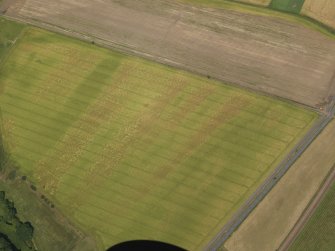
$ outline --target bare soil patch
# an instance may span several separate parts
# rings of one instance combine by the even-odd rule
[[[229,10],[194,7],[169,0],[80,0],[62,0],[58,1],[46,0],[19,0],[6,13],[6,15],[49,24],[100,39],[110,46],[119,47],[126,51],[139,54],[164,63],[180,67],[225,81],[286,98],[311,106],[316,107],[326,103],[335,66],[335,44],[334,40],[304,26],[281,19],[261,16]]]

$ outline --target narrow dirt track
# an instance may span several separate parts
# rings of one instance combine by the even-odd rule
[[[267,17],[221,9],[198,8],[183,4],[175,0],[57,0],[18,0],[7,10],[6,15],[40,23],[48,24],[85,35],[93,39],[100,39],[111,46],[120,48],[124,51],[133,53],[153,59],[162,63],[172,65],[228,82],[289,99],[314,107],[320,106],[327,101],[335,67],[335,40],[295,23],[291,23],[282,19]]]
[[[319,206],[326,194],[329,189],[335,181],[335,167],[333,167],[332,171],[323,184],[304,212],[301,216],[298,221],[289,234],[285,239],[278,250],[279,251],[284,251],[289,250],[290,246],[292,245],[294,241],[302,230],[305,225]]]

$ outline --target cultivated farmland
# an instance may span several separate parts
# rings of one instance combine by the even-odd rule
[[[335,237],[334,239],[335,227],[335,183],[334,183],[319,206],[298,237],[289,250],[292,251],[306,251],[323,250],[328,251],[334,250],[335,244]]]
[[[315,113],[289,103],[263,96],[141,59],[120,54],[59,35],[35,29],[28,28],[1,69],[0,80],[1,93],[0,100],[7,144],[12,157],[21,165],[20,171],[36,183],[37,188],[49,195],[58,207],[85,230],[99,239],[102,248],[128,239],[155,239],[176,244],[191,250],[197,250],[204,246],[227,221],[232,214],[276,166],[287,152],[308,129],[317,117]]]
[[[237,2],[241,2],[253,4],[265,6],[268,6],[270,4],[271,0],[236,0]]]
[[[13,22],[7,21],[6,19],[0,18],[0,28],[1,26],[0,35],[0,65],[2,61],[2,59],[10,49],[14,45],[16,40],[19,36],[21,32],[24,27],[24,25]]]
[[[126,52],[143,56],[163,63],[172,65],[219,79],[223,81],[236,84],[282,97],[315,107],[323,106],[328,100],[331,81],[334,73],[335,55],[335,44],[332,38],[320,35],[320,33],[290,19],[274,17],[273,14],[282,16],[284,14],[264,9],[260,12],[259,8],[247,6],[252,12],[246,12],[243,5],[227,1],[193,0],[182,1],[170,0],[143,0],[139,1],[129,0],[113,0],[109,1],[91,0],[83,0],[79,1],[71,0],[17,0],[15,4],[7,11],[6,15],[20,18],[49,29],[53,29],[82,38],[82,33],[88,39]],[[193,3],[200,3],[211,6],[224,8],[206,8]],[[267,15],[260,15],[265,11]],[[226,9],[230,7],[236,9]]]
[[[304,3],[304,0],[272,0],[270,6],[271,8],[283,11],[290,12],[294,13],[299,14]]]

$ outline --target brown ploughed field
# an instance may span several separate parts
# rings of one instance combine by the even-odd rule
[[[330,85],[334,74],[335,56],[335,45],[334,40],[300,24],[273,17],[268,17],[247,13],[242,13],[231,10],[204,8],[196,7],[171,0],[107,0],[61,0],[57,1],[49,0],[18,0],[7,10],[6,15],[23,19],[37,23],[46,23],[55,28],[62,28],[98,39],[108,45],[119,48],[132,53],[140,54],[160,62],[181,67],[202,74],[217,78],[226,82],[236,84],[293,100],[311,106],[317,107],[323,104],[329,95]]]

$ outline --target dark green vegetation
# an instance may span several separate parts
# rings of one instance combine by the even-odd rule
[[[7,236],[1,233],[0,234],[0,250],[3,251],[18,251],[18,250],[13,243],[9,240]]]
[[[10,21],[7,20],[1,17],[0,18],[0,65],[4,56],[6,55],[10,48],[12,48],[14,45],[25,26],[25,25]]]
[[[67,219],[55,211],[50,209],[50,206],[46,204],[43,200],[38,198],[42,195],[37,192],[32,191],[30,187],[20,178],[17,177],[14,181],[0,181],[0,190],[6,191],[6,196],[15,202],[15,207],[18,213],[18,217],[22,220],[29,220],[34,227],[34,243],[38,250],[56,251],[63,250],[61,251],[85,250],[89,251],[94,250],[94,243],[90,243],[90,240],[84,240],[85,237],[72,226],[68,223]]]
[[[304,0],[272,0],[271,5],[270,3],[270,8],[276,9],[277,10],[299,14],[301,10],[304,3]]]
[[[14,207],[14,203],[5,197],[5,192],[1,190],[0,195],[0,250],[10,251],[23,250],[34,250],[32,239],[34,230],[30,222],[22,222],[18,217],[16,208]],[[6,55],[13,46],[24,28],[24,25],[9,21],[0,17],[0,64]],[[0,171],[3,172],[7,163],[8,159],[4,144],[2,132],[2,127],[1,108],[0,111]],[[16,170],[12,170],[7,177],[11,179],[15,178]]]
[[[65,251],[72,250],[94,250],[94,243],[88,239],[84,240],[85,236],[70,224],[61,214],[54,210],[54,204],[49,198],[39,192],[34,184],[29,181],[29,177],[20,175],[20,167],[16,161],[8,154],[7,146],[3,140],[4,136],[2,116],[2,111],[0,106],[0,190],[6,191],[6,195],[10,200],[15,201],[15,206],[18,212],[19,218],[26,221],[29,220],[34,227],[34,243],[38,250],[58,251],[59,250]],[[24,31],[25,25],[10,21],[0,17],[0,66],[8,58],[8,54],[18,40],[20,36]],[[16,250],[15,246],[7,236],[0,234],[0,250]],[[19,234],[24,234],[24,228],[20,228]]]
[[[308,222],[290,249],[290,251],[313,251],[317,250],[324,251],[331,251],[335,250],[335,184],[333,184],[331,188],[328,192],[323,200],[312,217]]]
[[[22,222],[18,217],[16,208],[14,207],[14,203],[5,197],[5,192],[1,191],[0,194],[0,234],[1,232],[0,241],[0,245],[4,246],[8,249],[3,250],[35,250],[32,239],[33,239],[34,229],[30,222]]]

